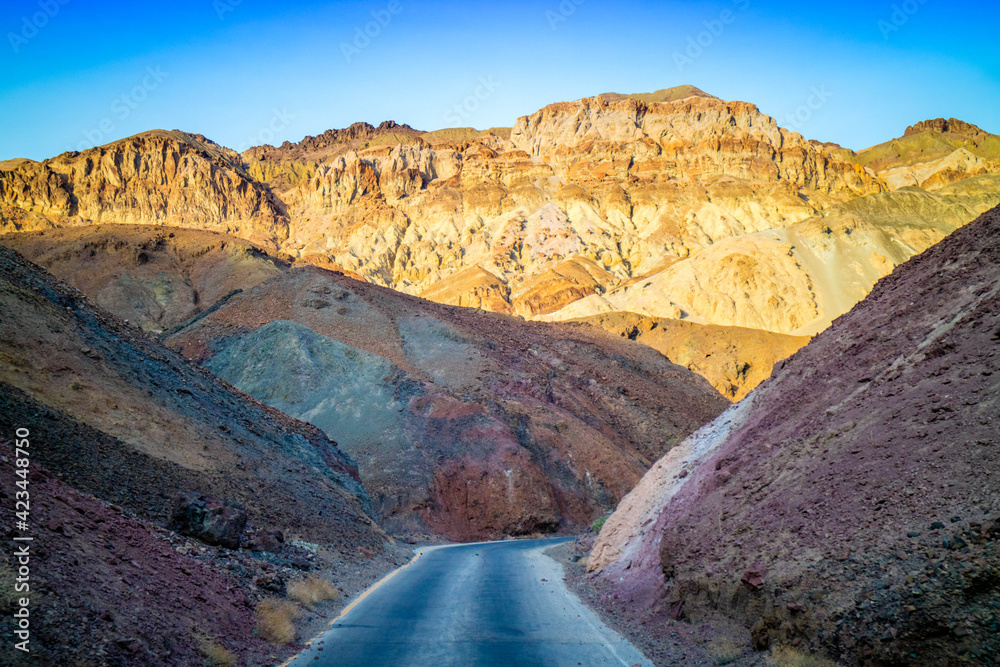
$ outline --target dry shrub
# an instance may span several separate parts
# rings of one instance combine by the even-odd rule
[[[235,655],[215,640],[205,639],[200,642],[199,647],[203,657],[205,667],[234,667],[238,664]]]
[[[273,598],[265,598],[259,602],[256,608],[256,629],[258,636],[269,642],[279,644],[286,644],[294,641],[296,634],[294,621],[299,615],[299,609],[290,602]]]
[[[340,591],[331,583],[315,574],[305,578],[294,580],[287,585],[287,591],[288,597],[304,605],[311,610],[315,603],[338,598]]]
[[[777,646],[772,650],[771,654],[768,658],[768,664],[774,667],[836,667],[837,663],[821,656],[816,656],[804,653],[788,646]]]
[[[717,665],[726,665],[734,662],[741,656],[743,651],[738,644],[728,637],[723,637],[713,641],[707,646],[707,650],[710,655],[715,661]]]

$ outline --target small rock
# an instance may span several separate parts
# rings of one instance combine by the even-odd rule
[[[277,553],[281,551],[284,541],[284,535],[279,531],[258,531],[251,536],[249,542],[249,547],[252,551],[259,552],[268,552]]]
[[[762,586],[766,579],[767,574],[767,570],[761,563],[756,563],[746,570],[741,579],[741,583],[751,591],[757,590]]]

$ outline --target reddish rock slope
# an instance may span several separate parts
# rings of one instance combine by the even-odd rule
[[[176,551],[155,526],[124,516],[119,508],[110,507],[60,481],[43,467],[35,463],[28,479],[32,502],[30,542],[8,542],[13,545],[29,545],[29,589],[21,594],[29,598],[30,654],[20,654],[12,649],[18,603],[10,604],[12,573],[19,566],[12,547],[0,559],[4,591],[1,630],[8,645],[0,665],[206,665],[208,644],[216,644],[240,660],[269,651],[267,645],[254,635],[253,604],[233,580]],[[0,502],[13,507],[16,480],[13,464],[0,465]],[[37,447],[46,448],[49,434],[39,428],[31,442]],[[24,534],[7,530],[5,539]]]
[[[170,337],[167,343],[256,398],[321,427],[359,462],[362,479],[375,499],[383,525],[395,531],[439,533],[455,539],[471,540],[581,527],[612,506],[636,483],[650,463],[728,404],[702,377],[671,363],[656,351],[591,327],[524,322],[517,318],[436,304],[313,267],[294,269],[233,297],[217,309]]]
[[[672,614],[700,620],[720,614],[746,623],[757,647],[794,642],[854,664],[991,664],[1000,649],[1000,437],[1000,245],[1000,210],[995,209],[881,280],[870,296],[776,370],[756,392],[662,459],[609,519],[594,548],[591,564],[639,619]]]

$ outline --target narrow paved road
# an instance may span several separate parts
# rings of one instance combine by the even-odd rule
[[[636,649],[607,627],[563,585],[561,566],[541,552],[564,539],[511,541],[430,548],[367,595],[336,621],[329,630],[291,663],[294,667],[469,666],[538,666],[611,665],[615,666],[652,665]]]

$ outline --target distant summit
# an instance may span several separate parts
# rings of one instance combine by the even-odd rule
[[[942,118],[938,118],[920,122],[907,128],[903,136],[906,137],[928,131],[946,135],[952,135],[964,137],[985,137],[989,134],[976,125],[954,118],[946,119]]]
[[[243,157],[255,160],[301,160],[306,159],[319,160],[331,157],[361,146],[375,139],[385,137],[393,143],[405,143],[424,133],[405,124],[399,124],[392,120],[386,120],[375,126],[366,122],[357,122],[344,129],[330,129],[318,135],[305,137],[299,142],[284,141],[279,147],[264,144],[250,148],[242,153]]]
[[[907,128],[902,137],[859,151],[847,159],[875,171],[894,189],[907,186],[916,186],[929,190],[937,190],[969,177],[996,173],[1000,168],[1000,136],[992,134],[970,123],[953,118],[949,119],[938,118],[920,122]]]
[[[651,93],[635,93],[631,94],[605,93],[597,97],[611,101],[616,101],[622,99],[634,99],[648,103],[662,103],[673,102],[692,97],[701,97],[718,100],[719,98],[707,93],[692,85],[683,85],[669,88],[661,89]]]

